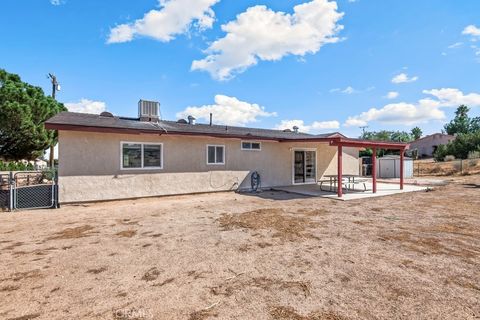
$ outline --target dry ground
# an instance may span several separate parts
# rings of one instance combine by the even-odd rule
[[[62,207],[58,210],[27,211],[0,214],[0,319],[269,319],[292,320],[357,319],[480,319],[480,176],[459,177],[451,184],[433,191],[397,195],[388,197],[346,202],[316,198],[305,198],[278,192],[265,192],[258,196],[229,193],[147,199]]]

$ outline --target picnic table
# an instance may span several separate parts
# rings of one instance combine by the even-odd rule
[[[362,184],[365,192],[367,190],[366,185],[367,179],[360,177],[362,176],[351,174],[342,174],[342,186],[347,190],[355,191],[355,185],[359,185]],[[323,177],[328,179],[322,179],[318,180],[319,185],[321,191],[325,191],[336,192],[337,186],[338,175],[331,174],[333,175],[324,175]],[[323,190],[321,186],[325,183],[329,183],[329,190]]]

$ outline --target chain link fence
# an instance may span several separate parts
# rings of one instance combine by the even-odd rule
[[[476,174],[480,174],[480,158],[476,158],[472,159],[456,159],[454,160],[437,162],[432,159],[424,160],[414,160],[414,176],[444,176],[457,175]]]
[[[29,171],[27,172],[18,172],[0,173],[0,209],[6,210],[25,209],[48,208],[58,207],[58,186],[55,172],[49,171]]]

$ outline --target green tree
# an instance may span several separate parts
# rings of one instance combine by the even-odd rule
[[[459,134],[456,139],[450,142],[446,145],[439,145],[434,155],[435,159],[440,161],[444,160],[445,156],[452,155],[459,159],[467,159],[469,154],[473,152],[480,151],[480,129],[479,131],[463,134]]]
[[[412,141],[412,136],[408,132],[402,131],[392,131],[382,130],[380,131],[366,131],[362,134],[360,138],[366,140],[383,141],[404,142],[408,142]],[[369,156],[373,153],[371,149],[368,148],[360,152],[360,156]],[[381,156],[389,153],[389,151],[381,149],[377,149],[377,156]]]
[[[56,135],[55,131],[45,129],[44,122],[51,117],[60,112],[67,109],[62,104],[57,102],[52,98],[45,95],[42,89],[21,81],[21,79],[18,75],[9,73],[0,68],[0,156],[6,160],[19,160],[24,159],[31,160],[43,155],[45,150],[51,145],[56,143]]]
[[[421,129],[417,126],[418,127],[414,127],[411,131],[411,135],[414,141],[415,140],[420,139],[423,133]]]
[[[470,110],[468,106],[464,105],[460,105],[457,109],[455,113],[455,118],[448,123],[444,127],[445,132],[450,135],[459,134],[465,134],[474,132],[480,130],[480,117],[472,118],[469,117],[468,114]]]

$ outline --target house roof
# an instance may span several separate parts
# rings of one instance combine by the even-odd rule
[[[91,114],[68,112],[62,112],[49,119],[46,123],[46,129],[100,132],[125,133],[140,133],[186,135],[198,135],[231,138],[258,139],[275,140],[298,140],[335,137],[344,137],[339,132],[316,135],[303,133],[287,132],[279,130],[217,125],[179,123],[175,121],[169,121],[161,120],[157,122],[153,122],[141,121],[137,118],[113,117]]]
[[[138,134],[178,135],[195,136],[205,136],[223,138],[233,138],[249,140],[270,140],[282,142],[323,142],[328,143],[332,146],[340,146],[360,148],[367,147],[391,149],[403,149],[409,146],[407,144],[395,142],[375,141],[348,138],[338,132],[315,135],[311,134],[289,131],[243,127],[219,125],[197,124],[179,123],[175,121],[169,121],[161,120],[157,122],[151,122],[141,121],[137,118],[116,117],[91,114],[68,112],[61,112],[45,122],[46,129],[94,132]]]
[[[455,139],[455,137],[454,135],[450,135],[442,133],[434,133],[420,138],[411,142],[412,143],[414,143],[427,139],[437,136],[441,136],[446,137],[450,139]]]

